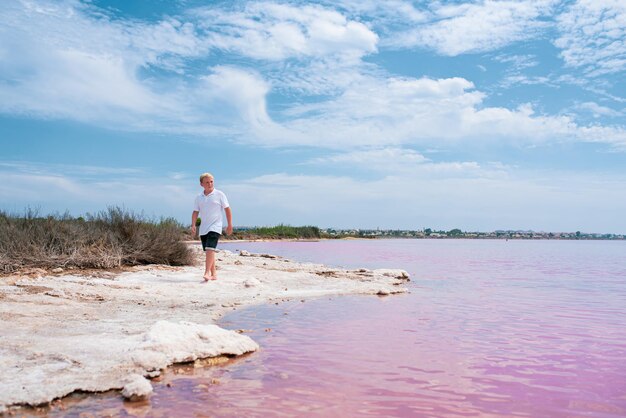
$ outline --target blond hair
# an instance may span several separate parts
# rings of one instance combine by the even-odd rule
[[[201,174],[199,178],[200,182],[201,184],[203,180],[203,179],[208,177],[209,178],[214,179],[214,176],[210,173],[206,172],[202,174]]]

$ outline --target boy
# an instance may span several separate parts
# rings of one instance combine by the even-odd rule
[[[196,232],[196,220],[200,215],[201,221],[199,234],[202,242],[203,249],[206,253],[205,272],[203,277],[205,281],[217,279],[215,260],[215,252],[220,235],[222,232],[222,208],[225,212],[228,224],[226,231],[227,236],[232,233],[232,213],[227,199],[224,193],[214,188],[214,178],[212,174],[208,173],[203,173],[200,177],[200,184],[204,190],[195,198],[191,230],[194,237]]]

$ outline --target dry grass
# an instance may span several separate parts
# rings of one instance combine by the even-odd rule
[[[182,241],[185,237],[185,231],[181,224],[170,218],[157,221],[149,220],[143,216],[117,207],[113,207],[96,214],[73,219],[69,214],[43,217],[39,217],[35,211],[27,210],[24,216],[16,216],[0,211],[0,272],[8,273],[27,267],[50,268],[61,267],[92,268],[110,268],[146,264],[185,265],[192,264],[192,253]]]

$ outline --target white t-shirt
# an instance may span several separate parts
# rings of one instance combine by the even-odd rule
[[[228,201],[224,193],[216,189],[214,189],[210,194],[206,195],[202,191],[195,199],[193,211],[198,211],[201,219],[201,223],[199,231],[199,235],[206,235],[208,232],[213,231],[222,234],[222,210],[229,207]]]

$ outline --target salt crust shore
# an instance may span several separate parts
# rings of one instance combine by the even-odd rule
[[[276,256],[220,251],[218,255],[218,281],[203,282],[201,278],[203,268],[198,266],[175,268],[156,266],[139,267],[123,273],[98,272],[91,275],[59,273],[42,275],[38,277],[12,276],[0,278],[0,414],[13,405],[42,405],[77,390],[96,392],[119,388],[127,399],[149,396],[152,390],[148,377],[155,377],[170,364],[223,355],[239,355],[256,350],[260,347],[250,338],[240,333],[223,329],[212,323],[229,311],[251,305],[343,294],[373,294],[384,295],[406,292],[402,285],[409,280],[407,273],[401,270],[343,270],[310,263],[297,263]],[[199,259],[203,256],[198,247],[193,247]]]

